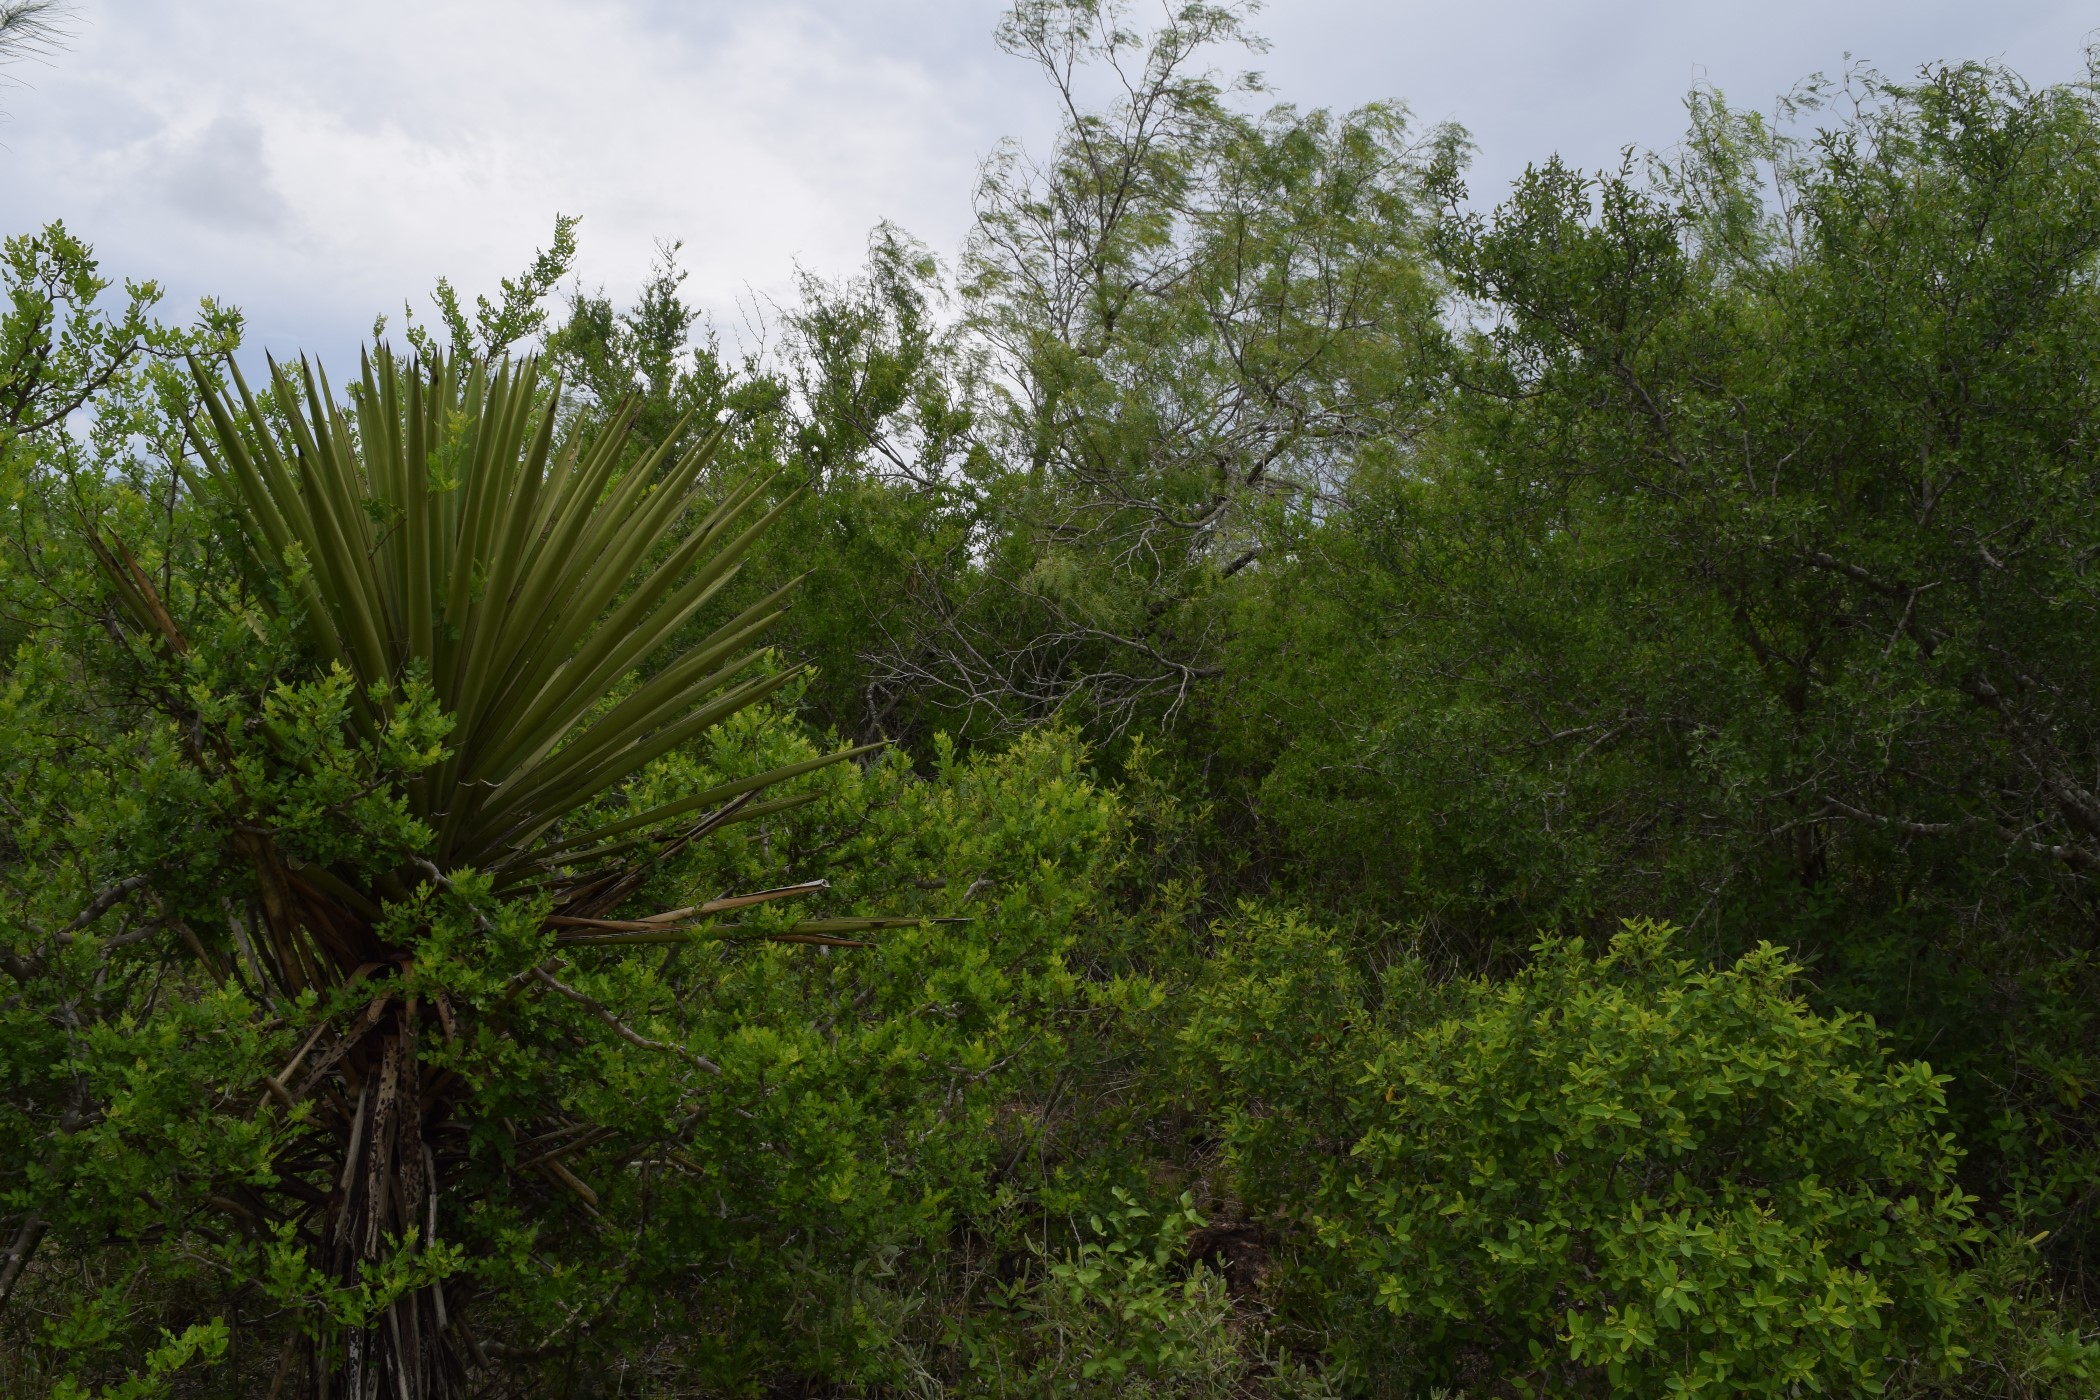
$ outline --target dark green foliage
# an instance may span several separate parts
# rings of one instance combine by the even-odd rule
[[[1540,167],[1493,218],[1449,217],[1437,249],[1492,318],[1455,361],[1450,406],[1414,453],[1360,471],[1347,511],[1302,537],[1303,566],[1248,589],[1234,699],[1256,725],[1221,724],[1254,803],[1293,862],[1281,882],[1316,898],[1410,922],[1463,959],[1512,960],[1540,927],[1595,932],[1634,914],[1669,912],[1707,953],[1729,957],[1767,937],[1810,959],[1827,1004],[1873,1012],[1904,1047],[1951,1072],[1956,1124],[1977,1148],[1963,1174],[1990,1214],[2046,1228],[2065,1268],[2091,1247],[2089,1079],[2093,838],[2085,806],[2096,750],[2090,561],[2096,548],[2094,416],[2100,117],[2089,88],[2030,91],[2004,72],[1972,66],[1860,90],[1861,114],[1814,141],[1792,141],[1704,96],[1685,152],[1645,180]]]

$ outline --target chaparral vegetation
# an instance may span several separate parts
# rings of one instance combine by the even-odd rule
[[[179,316],[59,223],[5,240],[0,311],[0,1393],[31,1398],[1807,1396],[2090,1396],[2100,1389],[2100,78],[2044,88],[1989,62],[1808,81],[1771,114],[1695,91],[1681,144],[1597,173],[1543,158],[1508,190],[1468,187],[1466,136],[1387,107],[1287,106],[1216,66],[1254,38],[1243,6],[1188,4],[1152,26],[1107,0],[1020,0],[996,39],[1040,67],[1062,126],[1047,149],[1000,148],[982,168],[974,234],[952,264],[884,225],[857,276],[804,279],[766,355],[733,356],[705,331],[669,245],[630,306],[574,281],[578,220],[487,298],[452,288],[347,364],[263,355],[230,305]],[[0,46],[53,42],[51,6],[0,4]]]

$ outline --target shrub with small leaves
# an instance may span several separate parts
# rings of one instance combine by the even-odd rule
[[[1596,959],[1576,940],[1546,939],[1525,971],[1507,981],[1463,983],[1449,1012],[1391,1041],[1367,1066],[1362,1085],[1383,1109],[1330,1184],[1322,1236],[1412,1337],[1430,1375],[1471,1385],[1493,1380],[1524,1394],[1713,1395],[1879,1392],[1901,1372],[1925,1377],[1958,1369],[1976,1343],[1969,1255],[1984,1236],[1954,1175],[1959,1152],[1943,1128],[1943,1079],[1923,1063],[1891,1063],[1870,1020],[1814,1012],[1794,989],[1800,969],[1767,944],[1722,970],[1702,970],[1675,955],[1674,929],[1631,922]]]
[[[1379,956],[1296,916],[1249,906],[1215,928],[1216,949],[1179,1032],[1184,1093],[1209,1103],[1231,1190],[1272,1237],[1269,1298],[1291,1333],[1318,1335],[1349,1382],[1378,1395],[1416,1395],[1433,1386],[1522,1395],[1876,1393],[2012,1368],[2041,1386],[2080,1379],[2090,1362],[2082,1342],[2059,1334],[2048,1307],[2018,1302],[2034,1267],[2032,1242],[1988,1235],[1954,1175],[1961,1155],[1945,1122],[1944,1079],[1925,1064],[1893,1062],[1870,1019],[1812,1010],[1783,951],[1765,944],[1728,967],[1705,969],[1677,955],[1676,930],[1646,920],[1627,924],[1600,957],[1572,939],[1543,939],[1528,966],[1506,978],[1434,978],[1419,958]]]

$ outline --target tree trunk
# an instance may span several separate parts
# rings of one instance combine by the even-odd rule
[[[5,1308],[13,1290],[40,1244],[47,1230],[47,1223],[32,1213],[24,1218],[4,1258],[0,1258],[0,1308]]]

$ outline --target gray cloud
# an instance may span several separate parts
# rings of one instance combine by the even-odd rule
[[[621,296],[640,280],[656,238],[684,238],[694,292],[733,333],[743,305],[790,293],[796,264],[829,276],[852,270],[876,221],[891,218],[950,255],[966,233],[977,161],[1003,135],[1041,146],[1056,114],[1034,75],[990,44],[1001,0],[420,0],[363,0],[350,11],[305,0],[216,0],[206,7],[141,0],[83,0],[80,32],[30,91],[16,91],[0,164],[0,232],[62,218],[97,244],[111,273],[160,279],[174,305],[210,293],[245,308],[258,344],[343,358],[376,313],[421,296],[441,273],[472,292],[521,266],[559,211],[584,216],[582,277]],[[1668,146],[1679,136],[1684,90],[1701,80],[1759,106],[1812,70],[1836,70],[1850,51],[1899,74],[1933,58],[2002,56],[2038,81],[2079,75],[2091,11],[2075,0],[1737,0],[1276,0],[1256,20],[1275,47],[1256,61],[1285,100],[1336,107],[1398,97],[1424,121],[1459,120],[1479,141],[1474,190],[1489,199],[1529,162],[1557,150],[1585,167],[1615,162],[1621,145]]]
[[[265,157],[262,127],[251,118],[221,115],[187,138],[172,141],[160,171],[170,204],[208,227],[227,232],[272,232],[283,228],[288,212],[284,199],[273,186]]]

